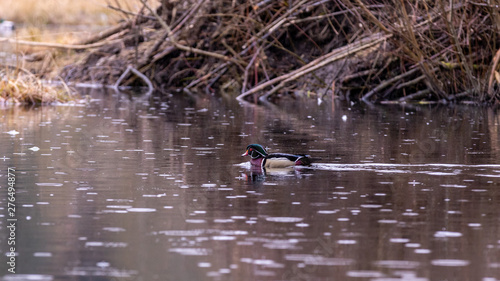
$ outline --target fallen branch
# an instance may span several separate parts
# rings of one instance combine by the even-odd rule
[[[424,97],[430,93],[431,93],[430,89],[426,89],[422,90],[404,97],[400,98],[398,101],[401,103],[407,102],[411,100]]]
[[[424,80],[427,77],[424,75],[422,75],[414,79],[407,82],[402,83],[397,86],[396,89],[398,89],[398,90],[406,87],[414,85]]]
[[[128,20],[116,26],[107,29],[95,35],[85,39],[81,41],[78,45],[86,45],[98,42],[102,40],[123,30],[130,28],[132,24],[132,20]]]
[[[148,91],[145,95],[150,95],[153,91],[154,90],[152,82],[142,73],[130,65],[127,68],[116,82],[113,87],[114,90],[118,92],[119,91],[119,87],[123,79],[125,79],[130,72],[134,73],[136,75],[144,81],[148,87]]]
[[[372,75],[375,71],[375,69],[367,69],[369,70],[360,71],[353,74],[347,75],[343,78],[341,82],[344,83],[348,82],[348,81],[363,77],[364,76]]]
[[[395,82],[403,79],[415,73],[420,69],[416,67],[416,68],[387,80],[380,84],[364,95],[361,99],[365,102],[369,102],[369,100],[373,95],[379,91]]]

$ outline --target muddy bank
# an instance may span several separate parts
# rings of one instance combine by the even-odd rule
[[[64,67],[60,74],[66,81],[113,84],[129,65],[145,74],[159,93],[193,92],[215,94],[227,91],[240,99],[251,101],[266,100],[293,93],[312,93],[319,96],[334,95],[348,99],[376,103],[421,101],[447,103],[459,102],[498,103],[498,85],[500,78],[498,71],[500,14],[494,6],[477,3],[446,2],[424,3],[413,1],[346,1],[305,0],[292,2],[278,1],[164,1],[157,8],[145,4],[139,13],[129,13],[129,20],[83,43],[98,46],[80,51],[80,60]],[[122,83],[128,85],[142,85],[144,80],[131,73]]]

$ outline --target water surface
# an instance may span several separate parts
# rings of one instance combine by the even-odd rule
[[[499,188],[497,180],[500,176],[498,114],[492,110],[468,107],[441,108],[425,107],[366,107],[335,102],[298,101],[281,104],[277,107],[245,106],[230,100],[210,98],[165,100],[92,92],[93,99],[87,106],[5,107],[0,110],[0,184],[1,188],[0,251],[4,257],[7,252],[7,167],[16,168],[17,274],[6,274],[6,256],[0,267],[4,280],[377,280],[500,280]],[[246,159],[240,156],[249,143],[261,143],[272,152],[306,153],[320,159],[314,166],[262,171],[250,168]]]

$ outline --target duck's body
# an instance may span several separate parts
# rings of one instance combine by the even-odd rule
[[[241,156],[252,156],[250,162],[252,166],[256,166],[264,168],[281,168],[293,166],[297,165],[306,166],[310,165],[312,163],[312,159],[307,155],[298,154],[300,155],[280,153],[274,153],[268,154],[266,150],[262,146],[258,144],[252,144],[247,147],[246,152]]]

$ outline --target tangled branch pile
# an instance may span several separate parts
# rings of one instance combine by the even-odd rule
[[[500,56],[499,42],[500,16],[498,6],[481,2],[388,0],[375,1],[363,0],[304,0],[294,1],[188,0],[184,1],[162,0],[159,7],[153,8],[141,0],[143,7],[139,13],[122,12],[130,16],[129,20],[83,43],[101,47],[89,53],[83,61],[65,67],[61,75],[67,80],[113,84],[129,65],[145,74],[160,92],[167,93],[175,89],[187,91],[203,88],[206,92],[227,91],[239,91],[239,99],[264,100],[275,94],[290,93],[300,85],[329,88],[339,95],[368,102],[404,102],[414,100],[453,102],[461,100],[490,103],[500,102],[498,63]],[[131,75],[125,83],[132,85],[140,83],[141,79]]]

